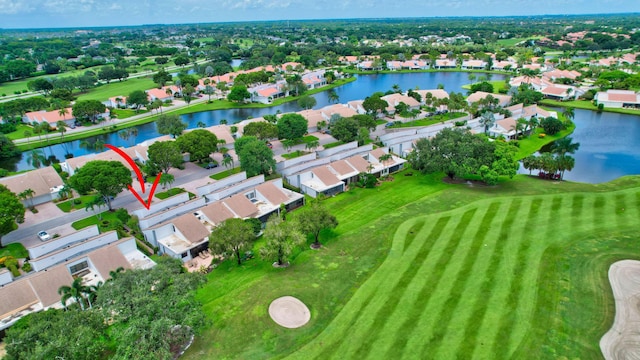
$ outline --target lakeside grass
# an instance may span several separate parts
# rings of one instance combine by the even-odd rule
[[[505,84],[507,84],[508,85],[505,80],[486,80],[486,82],[490,83],[493,87],[493,93],[495,94],[499,94],[501,89],[504,89]],[[461,87],[466,90],[470,90],[472,85],[481,82],[477,81],[475,83],[471,84],[466,84]]]
[[[215,100],[210,103],[204,102],[176,109],[164,110],[163,114],[176,114],[181,115],[205,111],[229,109],[242,108],[266,108],[275,106],[292,101],[296,101],[300,97],[289,97],[277,99],[271,104],[261,104],[257,103],[241,104],[230,102],[226,100]],[[105,134],[140,125],[154,121],[162,114],[155,113],[155,114],[139,119],[128,121],[114,125],[106,125],[100,128],[76,133],[64,136],[65,142],[82,139],[89,137]],[[20,151],[24,151],[61,143],[60,137],[50,138],[48,143],[46,140],[37,140],[27,143],[17,144],[16,146]],[[335,81],[330,85],[320,88],[307,91],[302,96],[316,93],[328,90],[356,80],[354,77],[344,79],[340,79]]]
[[[548,99],[544,99],[540,101],[541,105],[566,108],[566,107],[570,107],[578,109],[590,110],[595,111],[600,111],[591,101],[585,100],[559,101]],[[616,113],[634,115],[640,115],[640,109],[636,110],[632,109],[616,108],[609,108],[605,107],[602,111]]]
[[[291,354],[291,359],[372,358],[538,358],[599,358],[598,341],[613,321],[613,301],[606,276],[607,267],[616,259],[640,257],[632,239],[639,226],[635,222],[640,210],[640,177],[625,177],[613,182],[599,185],[545,181],[522,175],[493,187],[443,184],[440,175],[422,175],[414,172],[412,176],[394,175],[395,179],[374,189],[355,189],[326,200],[324,204],[337,216],[340,224],[335,230],[322,233],[323,248],[318,251],[306,250],[298,254],[289,270],[273,269],[268,262],[254,259],[238,267],[229,260],[208,275],[209,281],[197,294],[210,323],[184,356],[188,359],[213,358],[279,358]],[[280,328],[268,317],[267,309],[272,299],[291,294],[306,303],[312,314],[310,323],[296,330]]]

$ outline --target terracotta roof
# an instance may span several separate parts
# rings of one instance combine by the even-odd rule
[[[316,177],[323,183],[328,186],[331,185],[341,182],[326,166],[321,166],[314,168],[311,170],[315,177]]]
[[[210,233],[204,225],[192,214],[188,213],[181,216],[171,221],[177,230],[184,236],[186,240],[192,243],[197,243],[201,241],[207,237]]]
[[[340,161],[335,161],[329,164],[329,166],[335,170],[339,175],[343,176],[354,172],[358,172],[355,168],[350,165],[346,160],[338,160]]]
[[[64,116],[60,115],[59,110],[47,111],[43,110],[41,111],[29,112],[24,115],[29,119],[29,122],[37,121],[38,122],[47,122],[55,127],[56,123],[59,121],[67,121],[75,118],[72,116],[72,108],[65,108],[66,112]]]
[[[50,306],[60,301],[60,296],[58,293],[58,289],[62,286],[70,286],[74,280],[71,275],[66,265],[65,264],[49,268],[44,271],[38,273],[29,279],[34,289],[36,289],[37,294],[44,307]]]
[[[215,202],[210,204],[200,209],[201,212],[211,221],[216,225],[221,223],[230,218],[234,218],[234,214],[220,201]]]
[[[257,93],[261,96],[267,97],[271,96],[280,92],[280,91],[278,88],[274,87],[268,87],[270,88],[260,89],[262,90],[257,90]]]
[[[344,105],[340,104],[335,104],[322,108],[321,110],[326,116],[330,118],[332,114],[338,114],[343,117],[351,117],[358,114],[357,113],[356,111]]]
[[[90,253],[89,258],[100,275],[106,280],[110,277],[109,273],[120,267],[127,269],[131,268],[130,264],[122,253],[114,243],[113,245],[100,248]]]
[[[165,89],[164,88],[160,89],[154,88],[153,89],[147,90],[147,95],[148,94],[150,98],[155,99],[160,99],[160,100],[164,99],[168,99],[172,97],[172,95],[171,94],[167,94]]]
[[[38,169],[24,173],[9,177],[0,179],[0,183],[6,186],[10,190],[16,194],[18,194],[27,189],[32,189],[35,193],[33,197],[51,193],[51,188],[54,188],[63,185],[62,179],[59,176],[53,167],[49,166],[44,168]]]
[[[222,201],[236,214],[241,218],[248,218],[258,213],[257,208],[242,194],[238,194],[225,199]]]
[[[567,89],[553,86],[549,86],[542,90],[543,95],[544,94],[548,94],[560,96],[566,94]]]
[[[447,98],[450,96],[449,95],[445,90],[441,89],[435,89],[431,90],[417,90],[415,91],[421,95],[423,100],[426,98],[427,93],[431,93],[431,94],[433,98],[442,99]]]
[[[514,128],[517,123],[517,121],[513,118],[509,117],[501,120],[496,121],[496,124],[508,131],[511,131],[513,126]]]
[[[346,159],[347,162],[352,166],[359,172],[361,173],[363,172],[367,172],[369,164],[365,159],[358,155],[356,155]]]
[[[617,92],[615,93],[611,92],[609,93],[608,94],[608,100],[610,101],[627,102],[637,102],[638,97],[636,93],[631,93],[633,92],[625,93]]]
[[[326,121],[326,120],[323,116],[321,110],[316,110],[310,109],[308,110],[304,110],[297,113],[298,114],[304,117],[308,122],[308,127],[316,127],[319,121]]]
[[[28,281],[19,281],[0,287],[0,297],[3,301],[0,301],[0,319],[3,319],[32,305],[37,303],[38,299],[34,291]]]
[[[265,182],[254,189],[264,196],[271,204],[276,205],[280,204],[285,203],[289,200],[288,196],[280,189],[271,182]]]

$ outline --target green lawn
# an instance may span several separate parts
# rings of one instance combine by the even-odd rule
[[[490,359],[513,358],[601,358],[597,341],[612,323],[613,301],[607,279],[607,268],[615,259],[640,258],[634,239],[639,227],[636,220],[640,214],[640,177],[626,177],[611,183],[596,185],[563,182],[557,183],[521,176],[494,187],[443,184],[440,176],[425,176],[414,172],[413,176],[395,175],[395,179],[374,189],[356,189],[324,201],[341,223],[336,230],[321,234],[325,248],[318,251],[306,250],[298,255],[288,270],[274,269],[266,262],[256,258],[239,267],[228,261],[210,274],[208,282],[198,295],[210,324],[186,353],[186,359],[215,358],[279,358],[289,355],[293,359],[368,358],[372,359],[425,358],[443,359],[468,358]],[[284,295],[296,296],[308,305],[312,314],[311,323],[293,331],[279,327],[268,316],[267,309],[271,300]]]
[[[308,154],[308,152],[301,150],[297,150],[289,153],[283,153],[281,156],[286,159],[290,159],[302,156]]]
[[[77,221],[72,223],[72,227],[77,230],[83,229],[92,225],[96,225],[103,220],[108,221],[117,220],[116,212],[111,212],[107,210],[101,213],[100,212],[101,220],[99,220],[97,216],[90,211],[89,213],[93,214],[86,218]]]
[[[542,37],[540,36],[531,36],[533,37],[521,38],[500,39],[496,42],[501,46],[508,47],[512,47],[516,45],[518,43],[528,39],[530,40],[533,39],[539,39]]]
[[[96,196],[97,195],[86,195],[75,199],[71,199],[67,201],[61,202],[56,204],[59,209],[65,212],[69,212],[72,210],[77,210],[79,209],[84,210],[87,203],[93,200]],[[79,204],[73,204],[74,200],[78,200],[78,199],[82,202]]]
[[[162,200],[163,200],[175,195],[186,192],[187,191],[181,188],[172,188],[168,190],[163,192],[156,193],[155,196],[156,197]]]
[[[338,141],[330,143],[323,145],[324,150],[325,149],[327,149],[339,146],[344,144],[345,143],[341,141]]]
[[[547,135],[541,139],[538,135],[545,132],[542,128],[537,128],[531,136],[518,140],[519,147],[518,148],[518,152],[516,156],[517,159],[521,159],[532,154],[536,152],[540,149],[545,145],[562,138],[572,133],[575,128],[575,123],[572,126],[554,135]]]
[[[390,128],[400,128],[409,127],[424,126],[428,126],[440,123],[446,121],[455,119],[463,117],[467,115],[467,113],[461,112],[450,112],[446,114],[438,115],[422,119],[401,123],[394,124],[393,126],[390,126]]]
[[[573,107],[573,108],[589,110],[597,111],[599,109],[590,101],[584,100],[562,101],[557,101],[549,99],[543,99],[540,104],[549,106],[562,107]],[[635,115],[640,115],[640,110],[631,109],[615,108],[606,108],[606,107],[602,110],[605,112],[609,112],[626,114]]]
[[[493,85],[493,93],[495,94],[499,94],[499,90],[504,88],[504,87],[506,83],[504,80],[487,80],[487,82]],[[470,90],[472,84],[467,84],[462,86],[463,89]]]
[[[5,135],[11,140],[19,139],[21,138],[25,138],[25,131],[28,130],[32,133],[31,137],[35,137],[37,140],[37,135],[33,135],[33,128],[32,126],[20,123],[16,127],[16,131],[13,132]]]
[[[141,109],[136,112],[136,110],[130,109],[113,109],[111,115],[113,116],[115,113],[117,119],[123,119],[131,117],[137,115],[142,114],[150,112],[149,111],[145,109]]]
[[[28,257],[28,253],[26,249],[22,244],[18,243],[12,243],[0,248],[0,258],[7,256],[11,256],[17,259],[18,258],[24,258]]]
[[[147,90],[156,86],[149,77],[141,77],[137,78],[133,78],[123,81],[113,81],[109,84],[105,84],[95,88],[91,89],[84,94],[78,95],[78,100],[94,100],[105,101],[111,97],[120,96],[126,96],[136,90]]]
[[[240,167],[236,167],[231,169],[223,171],[222,172],[211,175],[209,177],[215,180],[220,180],[229,176],[242,172],[242,170]]]

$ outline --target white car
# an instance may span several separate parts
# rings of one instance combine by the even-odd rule
[[[40,231],[37,235],[41,241],[46,241],[50,239],[51,238],[49,234],[45,231]]]

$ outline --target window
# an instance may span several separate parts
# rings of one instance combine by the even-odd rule
[[[182,253],[181,256],[182,258],[186,258],[188,255],[188,253],[186,252]]]
[[[255,198],[255,192],[251,192],[244,195],[248,198],[246,199],[249,199],[250,200]]]
[[[72,275],[74,275],[78,273],[87,268],[88,268],[88,262],[86,261],[82,261],[82,262],[72,265],[69,269]]]

